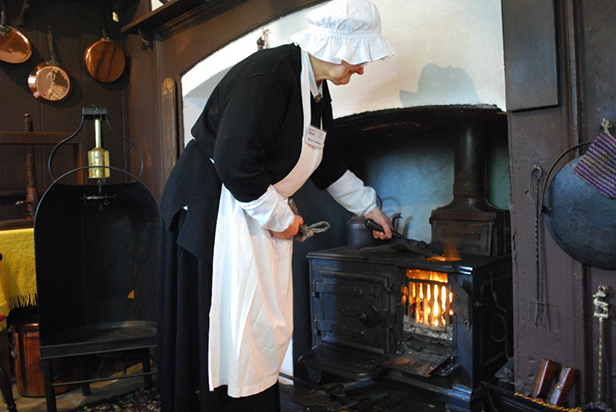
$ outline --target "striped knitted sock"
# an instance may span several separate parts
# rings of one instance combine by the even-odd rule
[[[599,134],[595,140],[590,146],[586,154],[580,157],[579,161],[573,169],[574,173],[578,175],[583,180],[598,190],[600,193],[609,198],[616,198],[616,140],[608,131],[604,131]]]

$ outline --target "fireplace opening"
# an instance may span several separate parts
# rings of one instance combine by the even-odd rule
[[[404,308],[404,318],[403,323],[405,332],[443,339],[451,340],[453,335],[453,295],[449,288],[446,273],[413,269],[406,269],[406,275],[408,282],[402,287],[402,304]]]

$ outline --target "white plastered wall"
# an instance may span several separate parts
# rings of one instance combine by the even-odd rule
[[[331,87],[335,117],[382,109],[437,105],[471,104],[476,105],[493,105],[505,110],[504,67],[500,0],[373,0],[380,12],[383,25],[383,34],[392,44],[397,53],[391,58],[368,65],[363,76],[354,76],[348,85]],[[185,143],[191,138],[190,131],[215,85],[232,65],[256,51],[256,42],[264,28],[268,30],[267,47],[274,47],[289,42],[292,34],[307,27],[305,16],[313,9],[307,9],[278,20],[247,35],[209,56],[182,77]]]

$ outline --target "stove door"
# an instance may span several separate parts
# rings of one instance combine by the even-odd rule
[[[311,307],[313,323],[313,349],[300,358],[300,363],[308,367],[358,381],[372,379],[386,371],[386,367],[379,364],[378,360],[395,347],[402,331],[401,318],[395,311],[400,309],[401,290],[400,281],[401,277],[399,269],[390,265],[362,262],[314,258],[310,260],[312,291]]]
[[[387,353],[394,346],[396,318],[392,282],[389,275],[391,268],[384,268],[379,274],[364,270],[362,274],[351,267],[339,270],[322,267],[318,267],[312,278],[313,297],[312,301],[314,341],[315,345],[325,343],[345,346],[380,355]]]

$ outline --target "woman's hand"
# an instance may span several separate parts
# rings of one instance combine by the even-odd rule
[[[290,239],[298,233],[300,225],[304,224],[303,223],[303,218],[299,215],[295,214],[293,221],[288,228],[281,232],[277,232],[271,231],[272,237],[279,239]]]
[[[370,219],[372,220],[383,228],[384,232],[373,231],[374,238],[383,240],[392,238],[392,234],[393,226],[389,218],[381,211],[379,207],[375,207],[373,210],[364,216],[365,219]]]

